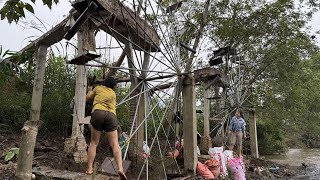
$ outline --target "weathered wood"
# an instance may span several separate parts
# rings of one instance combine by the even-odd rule
[[[83,125],[80,121],[85,118],[85,99],[87,87],[87,74],[85,66],[81,65],[76,65],[76,81],[75,92],[74,103],[75,101],[73,116],[72,130],[71,139],[75,139],[75,143],[70,145],[75,145],[75,148],[69,147],[65,147],[65,149],[73,149],[74,160],[77,162],[87,162],[86,143],[82,133]],[[81,28],[77,34],[78,44],[78,56],[86,53],[90,51],[95,52],[96,48],[94,28],[93,24],[88,20]]]
[[[257,131],[256,122],[256,118],[255,109],[251,109],[249,112],[249,120],[250,136],[250,142],[251,156],[256,157],[254,158],[259,158],[258,148]]]
[[[138,110],[136,120],[136,125],[138,126],[143,123],[144,120],[146,116],[146,103],[147,93],[149,92],[145,92],[141,94],[140,94],[138,98]],[[139,151],[143,146],[143,142],[145,138],[145,131],[147,123],[145,120],[144,125],[140,126],[140,127],[137,132],[137,139],[136,146],[137,144]],[[144,60],[142,64],[142,69],[144,70],[148,68],[150,59],[150,55],[148,53],[144,53]],[[140,78],[142,78],[142,79],[146,77],[146,71],[142,71],[141,74]],[[139,87],[140,91],[143,86],[144,85],[142,85]],[[143,92],[145,88],[146,89],[146,87],[145,86],[142,90]],[[142,151],[137,153],[141,153],[142,155]]]
[[[82,135],[79,123],[80,120],[85,118],[85,99],[87,87],[87,74],[85,66],[81,65],[77,65],[76,68],[76,77],[75,96],[74,103],[75,101],[74,112],[73,117],[72,132],[71,138],[75,138]],[[95,53],[95,39],[94,28],[93,30],[92,25],[89,21],[84,24],[80,30],[77,35],[78,41],[78,55],[81,55],[86,53],[89,51],[94,51]]]
[[[196,81],[196,82],[203,81],[207,81],[211,79],[213,79],[218,76],[222,76],[222,75],[221,71],[215,68],[211,67],[206,67],[208,68],[205,68],[194,70],[194,77]]]
[[[84,118],[79,121],[79,124],[90,124],[91,116],[88,116]]]
[[[38,38],[34,40],[29,44],[19,51],[18,54],[21,54],[29,50],[34,48],[40,44],[42,43],[48,46],[48,47],[62,40],[64,35],[70,28],[69,26],[66,26],[67,22],[71,19],[69,18],[73,18],[73,15],[77,13],[73,10],[71,10],[69,15],[58,24],[48,31]]]
[[[141,157],[142,153],[143,141],[143,131],[141,134],[141,129],[144,130],[144,126],[141,126],[139,129],[132,138],[132,140],[129,146],[129,150],[128,155],[129,159],[135,164],[140,160],[139,156]],[[135,90],[133,89],[137,86],[138,82],[138,79],[136,73],[134,69],[133,50],[132,44],[131,42],[127,42],[125,46],[125,51],[128,63],[129,70],[130,76],[130,83],[131,81],[130,89],[134,90],[130,97],[134,96],[139,93],[140,87]],[[136,117],[137,116],[139,112],[139,108],[137,107],[138,101],[138,97],[137,97],[130,99],[130,110],[129,115],[131,122],[131,126],[133,127],[133,131],[135,131],[139,125],[137,121],[138,121],[138,116]]]
[[[26,121],[22,129],[22,133],[20,145],[20,152],[18,158],[18,165],[16,173],[16,180],[30,180],[32,175],[32,161],[34,153],[34,149],[39,126],[41,123],[40,118],[40,114],[44,82],[45,68],[47,49],[49,47],[44,44],[40,44],[38,48],[36,59],[37,60],[36,65],[36,69],[34,79],[34,83],[32,97],[30,117],[30,120]]]
[[[201,137],[201,144],[200,149],[201,153],[207,153],[209,149],[213,145],[211,144],[210,131],[210,124],[209,120],[210,114],[210,102],[208,98],[210,95],[210,90],[209,85],[210,87],[210,82],[208,81],[206,81],[204,85],[204,103],[203,107],[204,125],[204,135],[205,136]]]
[[[197,137],[196,133],[197,133],[196,111],[195,106],[196,108],[195,101],[195,90],[194,86],[195,82],[193,77],[189,75],[185,77],[183,84],[182,92],[183,102],[183,126],[184,148],[184,167],[187,173],[190,173],[195,174],[196,164],[198,160],[197,153],[196,149],[197,149]]]
[[[139,125],[140,127],[139,128],[134,136],[136,139],[135,145],[137,146],[138,153],[137,158],[142,157],[140,156],[144,153],[142,152],[143,146],[145,126],[146,125],[142,124],[144,119],[145,117],[145,94],[143,93],[139,95],[137,99],[137,104],[134,106],[137,107],[136,127],[137,129]],[[141,88],[142,87],[138,88],[141,89]],[[141,123],[142,125],[140,126]],[[140,161],[142,162],[141,159]],[[146,121],[145,123],[147,123]]]
[[[126,55],[125,51],[123,51],[120,56],[118,60],[118,61],[113,64],[111,64],[115,67],[120,67],[123,62]],[[110,68],[107,75],[105,76],[108,77],[114,76],[117,70],[118,69],[112,68]]]
[[[215,124],[219,124],[222,123],[222,126],[224,126],[222,118],[223,118],[224,114],[222,112],[221,103],[221,99],[219,98],[220,99],[216,99],[216,111],[217,115],[215,119],[214,117],[212,120],[216,120],[218,122]],[[220,93],[219,92],[219,88],[218,86],[214,86],[214,94],[217,98],[218,97]],[[224,137],[224,128],[222,128],[222,131],[220,135],[222,137]]]
[[[129,8],[123,5],[120,1],[116,0],[97,0],[104,9],[100,14],[102,15],[103,19],[98,14],[91,18],[91,19],[97,26],[108,33],[112,35],[123,43],[126,44],[128,41],[127,37],[130,35],[132,41],[135,42],[132,47],[138,50],[144,50],[148,51],[150,48],[151,52],[159,51],[159,46],[160,42],[159,37],[157,33],[154,28],[133,11]]]
[[[42,166],[38,167],[34,167],[33,169],[33,173],[35,174],[37,180],[93,180],[91,179],[98,180],[102,180],[111,179],[111,178],[105,175],[100,174],[96,174],[95,177],[92,177],[92,175],[86,175],[85,173],[81,172],[72,172],[70,171],[53,169],[48,167]]]
[[[204,102],[203,100],[204,104],[203,108],[204,124],[204,136],[209,137],[210,127],[209,117],[210,115],[210,101],[208,99],[210,91],[210,89],[205,89],[204,92]]]
[[[101,165],[101,166],[98,171],[103,173],[106,174],[114,176],[117,176],[118,174],[118,167],[115,161],[114,157],[109,157],[107,156]],[[130,161],[124,160],[123,161],[123,169],[124,173],[127,173],[127,171],[131,163]]]
[[[65,39],[69,41],[79,30],[85,23],[93,13],[98,11],[98,6],[95,2],[91,1],[87,6],[86,8],[80,15],[74,23],[69,30],[64,36]]]

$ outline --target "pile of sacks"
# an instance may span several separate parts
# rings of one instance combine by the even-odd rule
[[[208,154],[210,155],[210,159],[208,160],[203,163],[199,162],[197,164],[197,171],[203,178],[208,179],[213,179],[219,177],[224,177],[228,176],[228,172],[227,167],[231,170],[233,177],[234,180],[245,180],[245,169],[242,157],[233,157],[233,151],[227,150],[223,151],[223,147],[213,147],[215,148],[210,148]]]

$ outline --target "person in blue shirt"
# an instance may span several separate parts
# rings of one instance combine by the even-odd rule
[[[233,150],[235,145],[237,145],[239,154],[239,156],[242,156],[242,138],[246,139],[246,137],[245,128],[246,124],[241,111],[242,110],[238,109],[235,114],[236,115],[232,117],[230,124],[228,128],[228,134],[230,138],[229,147],[230,150]]]

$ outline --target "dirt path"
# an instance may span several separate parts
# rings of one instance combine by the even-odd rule
[[[50,167],[55,169],[66,170],[76,172],[85,172],[86,168],[86,163],[79,164],[75,163],[71,155],[63,152],[63,147],[64,137],[51,137],[37,136],[37,142],[35,148],[35,156],[33,164],[34,167],[39,166],[45,166]],[[246,179],[270,179],[279,178],[284,179],[295,176],[299,174],[305,170],[301,167],[284,166],[270,161],[252,158],[246,158],[245,165],[246,163]],[[13,179],[15,173],[16,165],[16,156],[11,161],[7,162],[4,161],[4,157],[0,157],[0,180],[9,180]],[[18,147],[18,144],[20,136],[16,134],[0,134],[0,155],[6,150],[14,147]],[[98,149],[97,156],[97,161],[102,163],[105,157],[111,155],[111,151],[107,148],[107,141],[102,139]],[[135,179],[136,175],[136,169],[129,168],[128,174],[131,179]],[[279,167],[279,170],[275,171],[270,171],[269,167],[273,166]],[[199,176],[193,176],[186,179],[203,179]],[[158,162],[153,166],[159,166]],[[150,172],[152,177],[152,169]],[[156,169],[154,173],[158,173]]]

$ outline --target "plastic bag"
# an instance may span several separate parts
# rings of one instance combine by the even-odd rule
[[[213,179],[214,177],[214,175],[212,173],[204,163],[203,165],[200,161],[199,163],[198,161],[196,169],[197,171],[203,178],[208,179]]]
[[[226,160],[227,164],[231,158],[232,160],[233,158],[233,151],[231,150],[225,150],[224,152],[224,156]]]
[[[231,171],[233,175],[233,179],[236,180],[246,180],[244,171],[244,167],[243,158],[241,157],[236,157],[238,158],[234,158],[230,159],[228,164]]]
[[[220,173],[220,162],[218,160],[210,159],[206,161],[205,160],[205,165],[207,165],[208,169],[211,171],[214,176],[214,177],[218,177]]]
[[[222,147],[218,147],[210,148],[208,153],[211,157],[212,159],[217,160],[220,162],[220,172],[221,176],[227,176],[228,174],[226,163],[226,162],[223,151],[223,145]]]

